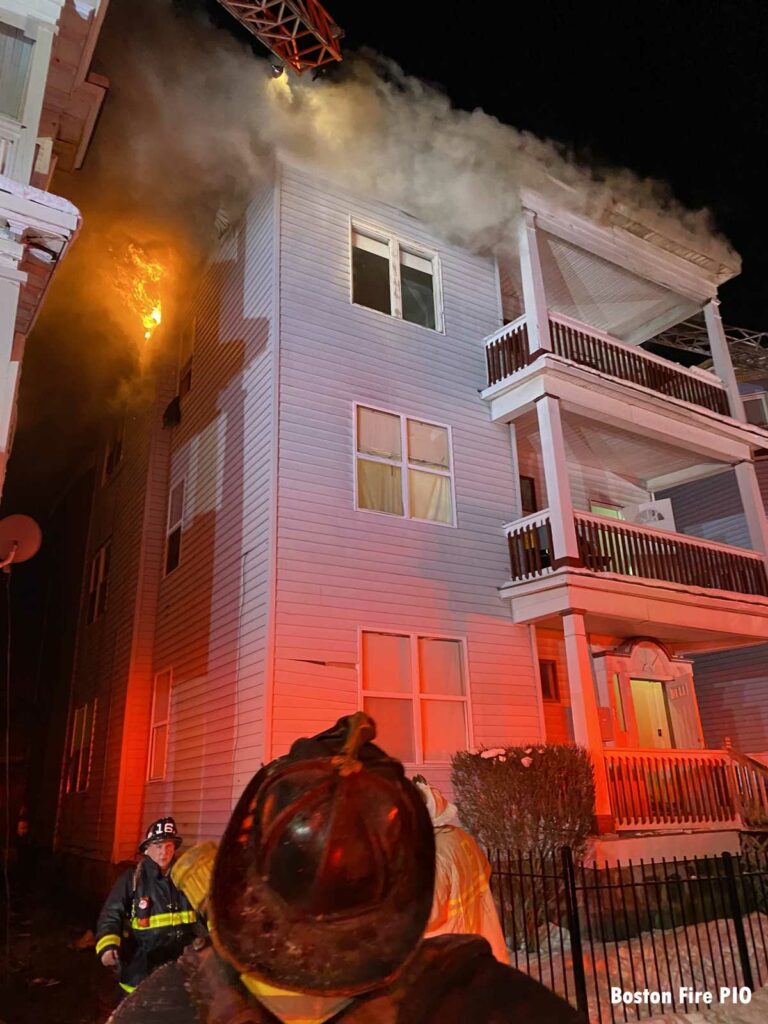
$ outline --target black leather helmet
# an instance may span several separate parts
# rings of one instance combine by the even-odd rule
[[[177,849],[183,841],[177,830],[175,821],[173,817],[168,816],[156,820],[148,826],[145,837],[139,846],[139,851],[144,854],[148,846],[152,843],[157,842],[172,841]]]
[[[402,765],[372,743],[376,726],[366,714],[359,713],[340,719],[334,727],[310,739],[297,740],[287,755],[262,768],[246,787],[227,826],[214,864],[210,901],[213,940],[218,952],[240,972],[249,972],[274,985],[316,994],[356,994],[377,987],[395,975],[419,942],[431,912],[436,858],[432,825],[421,795],[405,776]]]

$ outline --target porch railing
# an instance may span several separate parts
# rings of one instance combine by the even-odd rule
[[[768,596],[768,578],[763,557],[760,553],[707,541],[685,535],[638,526],[583,512],[576,512],[574,517],[580,558],[583,566],[593,571],[660,580],[686,585],[758,596]]]
[[[591,368],[612,377],[639,385],[660,394],[672,397],[729,416],[728,398],[724,385],[712,375],[707,379],[697,372],[666,360],[637,346],[629,345],[593,328],[558,314],[550,314],[549,320],[553,353],[574,363]],[[542,352],[530,353],[526,317],[522,316],[486,339],[486,356],[489,386],[496,384],[518,371],[540,356]]]
[[[768,830],[768,766],[733,749],[728,738],[725,739],[726,750],[730,759],[735,793],[740,807],[742,817],[747,827],[763,831]]]
[[[513,579],[523,580],[539,577],[552,569],[554,557],[549,510],[544,509],[506,526],[511,569]]]
[[[727,751],[685,750],[665,750],[661,751],[616,749],[603,751],[611,806],[617,830],[638,830],[711,824],[735,827],[740,823],[740,809],[731,774],[731,760]]]

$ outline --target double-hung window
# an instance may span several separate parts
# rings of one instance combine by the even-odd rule
[[[352,302],[434,330],[443,330],[440,274],[437,254],[403,241],[389,234],[353,225],[352,230]]]
[[[165,778],[167,754],[172,680],[171,669],[155,674],[152,707],[147,776],[147,781],[155,781]]]
[[[377,723],[377,740],[388,753],[407,763],[415,764],[448,762],[454,753],[470,746],[469,716],[464,642],[459,639],[421,635],[363,631],[361,637],[362,707]]]
[[[98,549],[92,559],[89,580],[89,588],[87,622],[92,623],[106,611],[107,604],[108,588],[111,559],[111,542],[107,542]]]
[[[180,560],[184,504],[185,482],[182,478],[171,490],[169,497],[167,524],[165,570],[166,576],[179,566]]]
[[[359,405],[356,409],[356,468],[357,508],[424,521],[455,525],[455,509],[450,429],[443,425]]]
[[[82,792],[87,789],[90,770],[96,707],[96,699],[77,708],[74,713],[68,753],[66,777],[66,793]]]

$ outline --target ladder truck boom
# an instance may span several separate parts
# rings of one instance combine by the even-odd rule
[[[340,44],[343,32],[333,21],[322,5],[315,0],[219,0],[220,4],[229,12],[282,62],[299,74],[342,59]]]

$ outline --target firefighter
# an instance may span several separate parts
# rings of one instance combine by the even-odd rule
[[[424,802],[400,764],[372,743],[376,728],[369,717],[359,712],[316,737],[295,741],[289,753],[261,769],[247,786],[235,808],[216,854],[208,899],[212,945],[197,940],[176,963],[163,965],[109,1018],[112,1024],[357,1024],[585,1024],[582,1015],[530,977],[496,961],[487,942],[476,935],[445,935],[421,941],[432,905],[435,870],[435,845],[432,825]]]
[[[136,867],[128,870],[117,879],[100,913],[96,934],[96,952],[103,965],[117,972],[120,986],[125,992],[131,992],[154,969],[178,957],[186,945],[202,932],[197,913],[187,897],[175,885],[170,874],[176,852],[182,841],[172,817],[163,817],[151,823],[139,848],[143,858]]]
[[[435,831],[436,859],[436,874],[433,904],[424,938],[450,933],[482,935],[488,942],[496,959],[505,964],[509,963],[507,947],[489,884],[491,869],[489,862],[473,837],[459,826],[457,807],[448,801],[441,791],[428,783],[424,777],[417,775],[412,779],[425,802]]]

